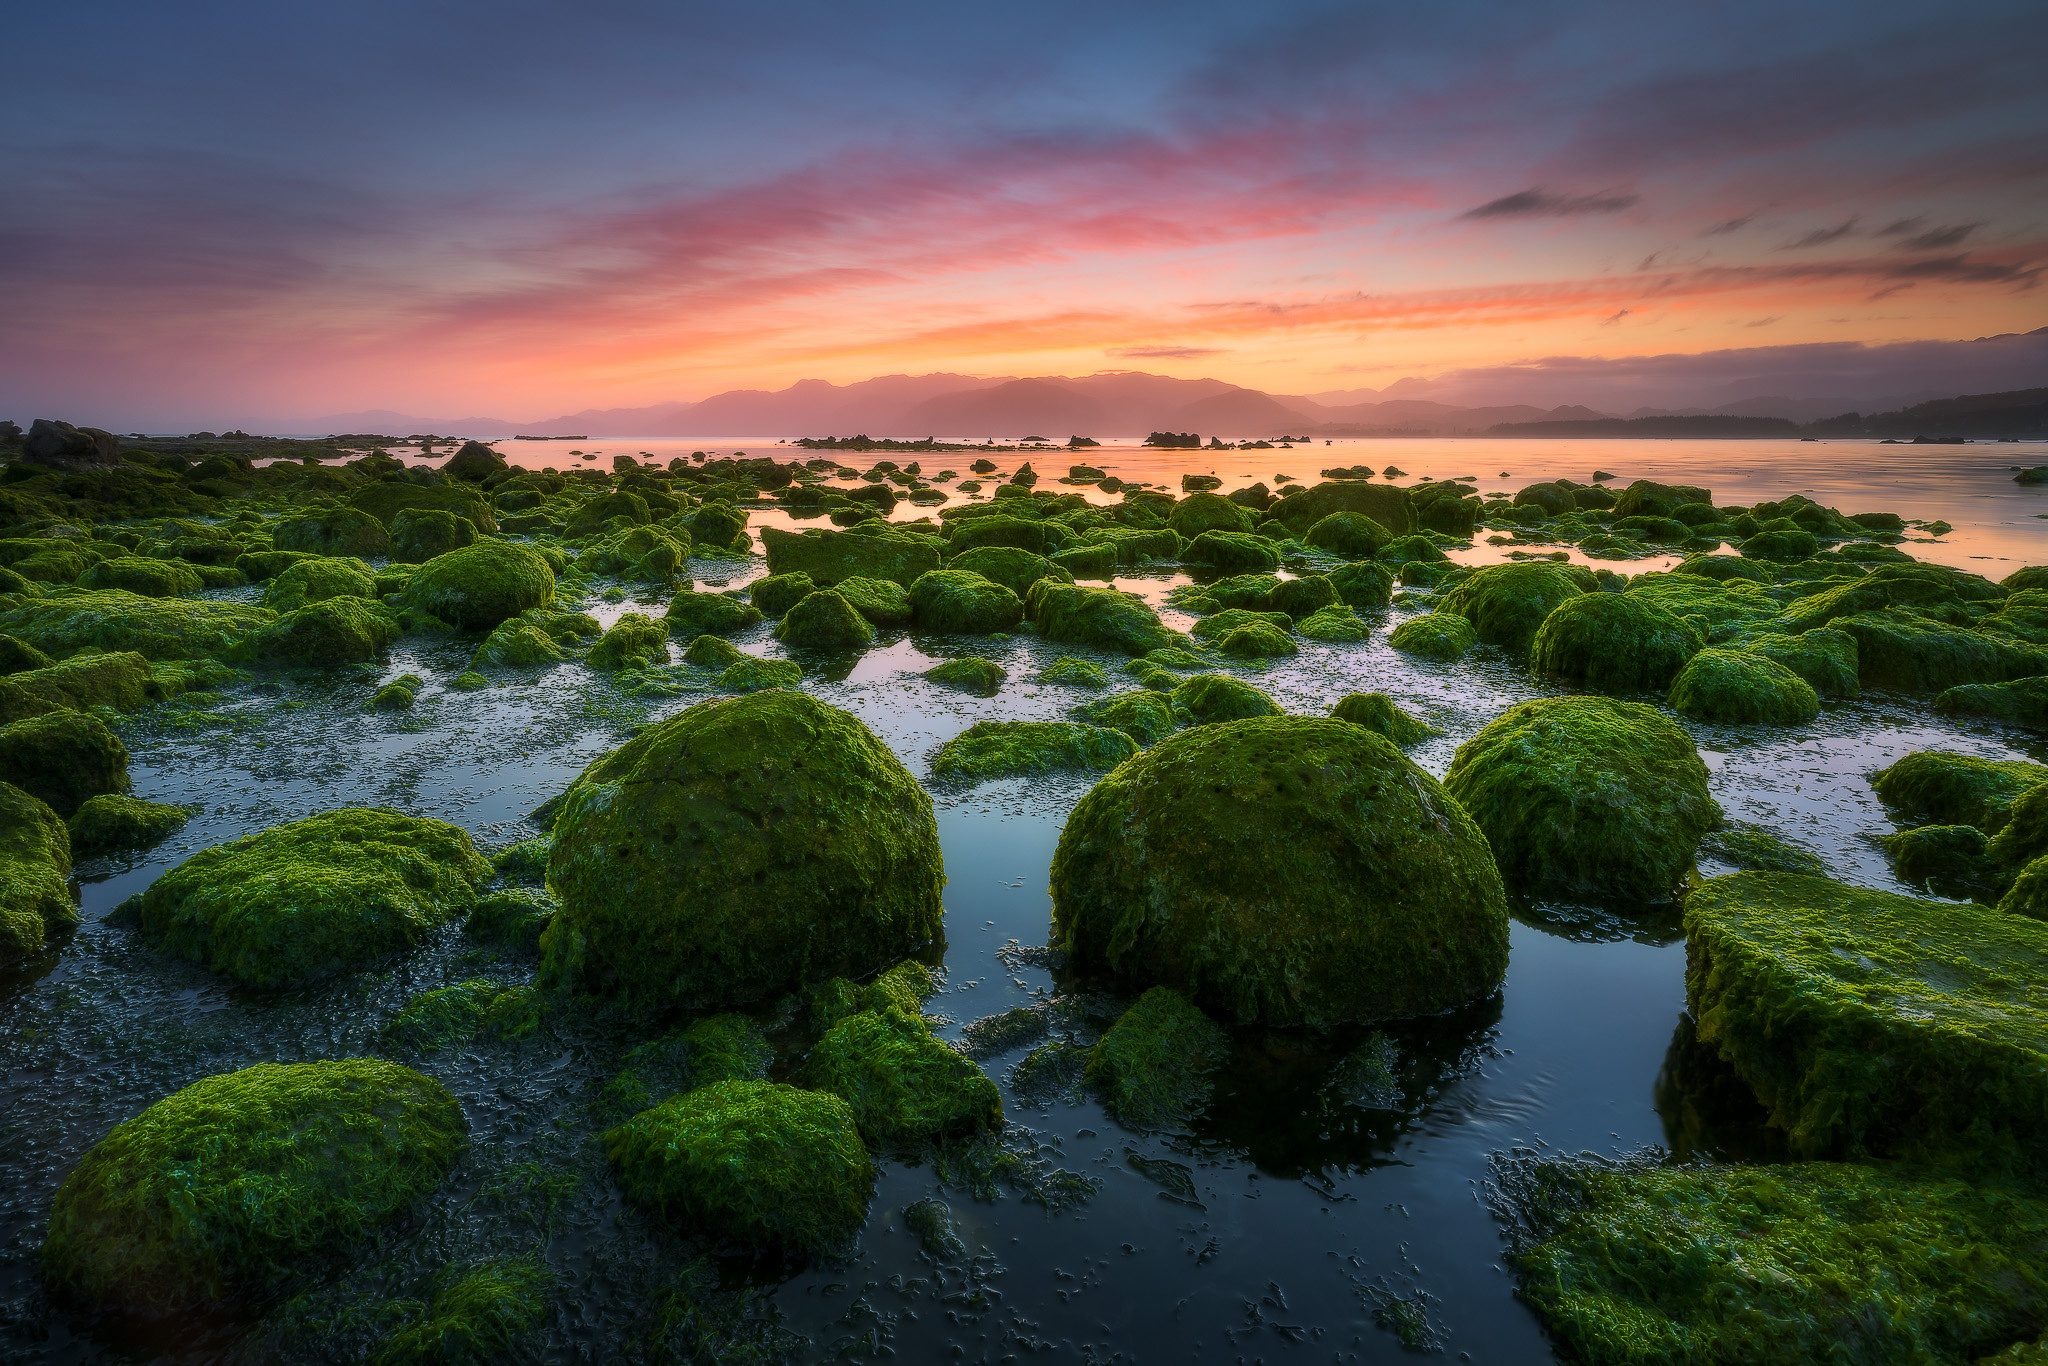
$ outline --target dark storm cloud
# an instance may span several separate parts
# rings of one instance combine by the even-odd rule
[[[1465,212],[1459,217],[1470,220],[1505,218],[1555,218],[1620,213],[1639,202],[1636,195],[1613,194],[1566,195],[1533,188],[1490,201]]]

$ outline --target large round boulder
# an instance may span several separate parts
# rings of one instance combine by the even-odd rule
[[[940,932],[942,863],[932,804],[909,771],[856,717],[798,692],[773,691],[701,703],[650,729],[588,767],[561,800],[547,877],[564,905],[544,940],[545,973],[560,985],[620,995],[635,1004],[658,1009],[714,1010],[751,1003],[833,975],[861,977],[897,961]]]
[[[1221,1015],[1278,1025],[1320,1025],[1391,1018],[1441,1010],[1492,992],[1503,976],[1509,948],[1504,890],[1483,836],[1459,805],[1383,736],[1339,720],[1272,716],[1203,726],[1165,739],[1112,772],[1080,801],[1062,832],[1051,872],[1055,936],[1080,966],[1112,972],[1136,984],[1169,985]]]
[[[260,1065],[195,1082],[119,1125],[87,1153],[56,1193],[42,1253],[43,1272],[53,1288],[72,1298],[131,1315],[182,1314],[274,1294],[316,1259],[342,1250],[440,1185],[467,1141],[460,1104],[441,1084],[394,1062],[363,1060]]]
[[[1537,699],[1510,708],[1458,749],[1444,784],[1485,833],[1502,873],[1512,887],[1538,895],[1648,901],[1665,900],[1691,871],[1699,839],[1720,820],[1720,809],[1708,791],[1707,771],[1690,737],[1670,719],[1650,706],[1591,696]]]
[[[1532,662],[1536,670],[1597,691],[1615,693],[1664,690],[1704,645],[1698,629],[1643,595],[1602,592],[1569,597],[1553,609],[1537,631],[1532,646]]]
[[[1542,623],[1558,605],[1596,587],[1592,572],[1581,567],[1542,560],[1489,566],[1479,570],[1447,592],[1436,610],[1466,618],[1473,626],[1479,640],[1517,653],[1528,649]]]
[[[529,547],[499,540],[487,540],[431,558],[408,581],[407,592],[414,606],[461,629],[487,631],[503,621],[552,600],[555,590],[555,574],[545,559]]]

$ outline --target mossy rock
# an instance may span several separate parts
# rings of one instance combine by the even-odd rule
[[[167,690],[158,682],[148,661],[134,652],[81,654],[57,663],[0,676],[0,724],[65,709],[84,711],[101,707],[130,712],[162,697]]]
[[[475,544],[478,530],[472,521],[443,509],[415,507],[400,509],[394,514],[390,525],[393,559],[405,563],[425,563],[440,555]]]
[[[666,624],[638,613],[629,612],[621,615],[592,648],[585,661],[589,667],[602,671],[640,669],[667,662],[669,634]]]
[[[553,601],[556,575],[545,559],[529,547],[499,540],[483,540],[473,545],[443,554],[421,565],[407,584],[406,596],[411,605],[462,630],[487,631],[503,621]]]
[[[1682,715],[1701,721],[1726,724],[1802,725],[1815,719],[1819,712],[1819,698],[1815,689],[1795,672],[1768,657],[1745,650],[1708,649],[1696,654],[1679,674],[1669,690],[1669,705]]]
[[[496,625],[474,651],[470,664],[471,668],[529,669],[545,667],[560,662],[568,656],[555,638],[534,623],[521,617],[514,617]]]
[[[322,509],[285,518],[271,529],[275,549],[324,556],[351,556],[368,559],[389,557],[393,549],[388,527],[375,516],[358,508],[347,506]]]
[[[1829,628],[1818,628],[1795,635],[1754,635],[1741,641],[1742,648],[1778,663],[1803,679],[1822,697],[1853,698],[1860,694],[1857,647],[1855,638],[1847,633]]]
[[[688,534],[672,535],[661,527],[635,526],[605,536],[576,556],[576,568],[583,573],[664,586],[674,581],[683,568],[692,548]]]
[[[1350,606],[1339,603],[1321,609],[1298,621],[1295,628],[1302,637],[1329,643],[1357,642],[1369,638],[1372,627],[1360,618]]]
[[[1318,520],[1301,535],[1303,544],[1313,549],[1358,560],[1369,559],[1379,554],[1392,540],[1391,533],[1380,523],[1365,515],[1351,512],[1334,512]]]
[[[1996,866],[1987,855],[1987,837],[1973,825],[1931,825],[1894,833],[1879,839],[1901,881],[1935,895],[1964,898],[1992,890],[1998,882]]]
[[[990,634],[1012,630],[1024,616],[1024,604],[1007,588],[970,571],[947,568],[924,574],[910,586],[909,596],[917,628],[922,631],[958,634]]]
[[[847,1104],[835,1095],[760,1081],[723,1081],[685,1093],[644,1112],[603,1135],[604,1146],[629,1198],[685,1225],[750,1248],[802,1253],[828,1252],[849,1242],[864,1224],[875,1173]]]
[[[478,898],[463,923],[463,932],[470,937],[522,950],[536,949],[543,934],[559,909],[558,904],[543,891],[526,887],[508,887],[485,893]]]
[[[1712,504],[1711,490],[1696,486],[1672,486],[1649,480],[1636,480],[1618,494],[1613,505],[1613,512],[1617,518],[1638,515],[1668,517],[1680,507],[1698,503]]]
[[[374,710],[385,711],[408,710],[414,705],[419,691],[424,685],[424,680],[413,674],[406,674],[381,686],[372,697],[371,706]]]
[[[911,597],[903,587],[892,580],[853,576],[843,580],[833,589],[878,629],[895,629],[909,626],[913,616]]]
[[[1147,690],[1117,694],[1074,709],[1072,714],[1086,723],[1120,731],[1129,736],[1143,749],[1174,731],[1176,726],[1172,702],[1158,692]]]
[[[1532,642],[1532,662],[1537,671],[1602,693],[1664,691],[1703,647],[1702,635],[1694,626],[1640,594],[1602,592],[1565,598],[1543,621]]]
[[[1331,714],[1334,719],[1361,726],[1382,735],[1400,747],[1405,748],[1442,734],[1441,730],[1410,715],[1384,693],[1349,694],[1333,706]]]
[[[1397,565],[1409,563],[1448,563],[1449,557],[1428,534],[1415,533],[1396,537],[1375,557],[1386,564]]]
[[[875,627],[834,589],[821,589],[808,596],[787,611],[774,629],[776,638],[793,647],[819,649],[860,649],[872,644],[875,638]]]
[[[225,656],[248,634],[276,620],[274,612],[251,604],[201,599],[154,599],[110,589],[29,600],[0,612],[0,629],[60,659],[84,650],[134,652],[152,660],[200,659]]]
[[[1738,824],[1726,826],[1709,833],[1701,842],[1700,853],[1716,857],[1742,871],[1794,873],[1824,877],[1827,870],[1819,856],[1807,849],[1759,827]]]
[[[48,804],[8,783],[0,782],[0,966],[9,966],[41,951],[48,935],[75,924],[79,916],[68,887],[72,856],[66,823]]]
[[[544,883],[547,862],[552,849],[552,836],[540,835],[521,841],[497,852],[491,859],[493,869],[499,876],[516,885],[539,887]]]
[[[2038,1175],[2044,1164],[2039,1140],[2048,1112],[2048,923],[1965,904],[1926,901],[1788,874],[1744,873],[1706,882],[1686,903],[1688,1005],[1703,1041],[1713,1046],[1748,1083],[1797,1157],[1908,1155],[1947,1163],[1974,1156],[2017,1173]]]
[[[1994,836],[2002,830],[2017,799],[2028,790],[2048,780],[2048,766],[2017,760],[1992,760],[1973,755],[1944,751],[1918,751],[1909,753],[1872,777],[1873,786],[1886,805],[1915,823],[1972,825]]]
[[[60,816],[69,818],[91,797],[128,791],[128,750],[118,737],[94,714],[59,709],[0,727],[0,783],[10,784],[49,805]]]
[[[237,557],[233,566],[251,583],[267,582],[292,564],[305,559],[318,557],[308,552],[298,551],[271,550],[247,552]]]
[[[1099,663],[1070,656],[1061,656],[1036,674],[1034,682],[1048,685],[1066,685],[1094,689],[1106,687],[1111,683],[1109,676]]]
[[[947,562],[946,568],[976,573],[1003,586],[1021,598],[1034,583],[1044,578],[1066,581],[1079,571],[1065,565],[1065,559],[1058,565],[1041,554],[1011,546],[983,545],[953,555]],[[1062,557],[1071,557],[1085,552],[1079,549],[1061,552]],[[1108,548],[1111,565],[1115,564],[1115,547]]]
[[[1279,613],[1298,621],[1332,607],[1342,605],[1344,600],[1333,580],[1327,575],[1315,574],[1279,581],[1267,594],[1263,605],[1267,610]]]
[[[1084,1076],[1100,1092],[1106,1109],[1121,1122],[1139,1129],[1154,1129],[1182,1125],[1206,1107],[1214,1088],[1215,1075],[1229,1055],[1229,1034],[1179,993],[1161,985],[1148,990],[1089,1051]]]
[[[993,513],[957,523],[949,535],[949,553],[956,555],[980,548],[1010,548],[1041,556],[1048,550],[1047,528],[1043,521]]]
[[[1984,716],[2035,728],[2048,727],[2048,677],[2020,679],[2010,683],[1961,685],[1944,690],[1934,700],[1934,709],[1942,714]],[[0,682],[0,695],[4,695],[4,682]]]
[[[744,1015],[722,1014],[695,1021],[688,1027],[635,1047],[626,1054],[621,1070],[605,1088],[602,1105],[608,1112],[624,1116],[632,1115],[694,1089],[724,1081],[757,1081],[766,1077],[775,1052],[759,1028]]]
[[[444,1179],[467,1142],[460,1104],[441,1084],[393,1062],[362,1060],[257,1066],[195,1082],[121,1124],[87,1152],[56,1193],[40,1258],[45,1278],[60,1294],[121,1314],[183,1315],[266,1298],[307,1273],[319,1258],[340,1254],[432,1191]]]
[[[651,1007],[708,1010],[749,1003],[835,974],[858,976],[901,958],[939,933],[942,867],[931,801],[896,757],[855,717],[798,692],[769,691],[701,703],[649,729],[587,768],[565,795],[555,821],[549,880],[564,904],[543,945],[546,970],[555,982],[618,995]]]
[[[1744,558],[1764,560],[1779,563],[1796,563],[1812,557],[1818,548],[1818,541],[1810,532],[1800,529],[1776,529],[1761,531],[1742,540],[1738,549]]]
[[[67,821],[73,857],[83,858],[124,850],[153,848],[185,825],[194,813],[189,808],[143,800],[120,793],[104,793],[86,798]]]
[[[516,1037],[531,1032],[538,1024],[540,999],[531,987],[510,989],[490,979],[473,979],[417,994],[380,1032],[380,1042],[386,1049],[421,1054],[468,1043],[486,1030],[501,1037]]]
[[[997,692],[1008,677],[1007,671],[994,661],[974,656],[970,656],[946,661],[923,673],[923,677],[945,686],[982,696],[990,696]]]
[[[721,692],[746,693],[775,689],[795,690],[802,684],[802,667],[793,661],[764,659],[749,655],[744,655],[720,672],[716,685]]]
[[[1136,656],[1177,643],[1174,634],[1162,625],[1153,607],[1135,595],[1108,588],[1092,588],[1044,579],[1032,585],[1025,602],[1026,614],[1046,640],[1061,644],[1077,645]]]
[[[1592,589],[1592,572],[1579,567],[1544,561],[1493,565],[1477,570],[1446,593],[1436,610],[1468,619],[1480,640],[1513,652],[1527,651],[1546,618],[1559,605]]]
[[[381,808],[345,808],[270,828],[200,852],[162,875],[141,894],[136,907],[144,934],[165,951],[194,961],[248,986],[277,990],[365,967],[415,946],[436,926],[467,911],[492,870],[458,827]]]
[[[1285,614],[1238,608],[1229,608],[1205,617],[1196,623],[1190,633],[1199,640],[1217,640],[1245,626],[1263,626],[1283,634],[1292,629],[1292,621]]]
[[[1856,640],[1859,683],[1864,687],[1910,692],[1937,692],[1963,685],[1997,683],[2048,672],[2048,656],[2033,648],[2015,644],[2007,639],[1931,620],[1907,611],[1890,610],[1835,617],[1830,624]]]
[[[1271,569],[1280,563],[1281,555],[1277,544],[1264,537],[1247,532],[1209,531],[1196,536],[1182,552],[1183,561],[1236,573]]]
[[[357,597],[335,597],[288,612],[252,635],[245,650],[255,662],[278,667],[325,668],[377,660],[399,633],[399,624],[383,606]]]
[[[1386,607],[1390,602],[1395,579],[1394,572],[1382,564],[1369,561],[1360,561],[1336,567],[1325,576],[1343,602],[1358,611],[1371,611]]]
[[[1255,521],[1250,511],[1222,496],[1211,492],[1197,492],[1179,501],[1173,508],[1167,519],[1168,528],[1190,542],[1213,532],[1235,533],[1251,531]]]
[[[940,746],[931,764],[935,778],[944,782],[970,784],[1010,777],[1038,775],[1060,771],[1105,772],[1136,753],[1137,745],[1122,731],[1071,722],[1016,721],[982,720]]]
[[[1189,611],[1204,613],[1233,609],[1263,612],[1269,610],[1271,597],[1284,581],[1271,573],[1249,573],[1232,576],[1204,585],[1187,585],[1169,591],[1168,602]]]
[[[1340,720],[1288,717],[1256,719],[1199,728],[1167,738],[1107,776],[1077,805],[1062,834],[1052,867],[1055,933],[1077,964],[1110,970],[1128,980],[1172,986],[1224,1015],[1273,1024],[1322,1024],[1399,1017],[1444,1009],[1493,991],[1506,967],[1507,919],[1501,882],[1479,830],[1431,778],[1380,734]]]
[[[350,496],[351,507],[368,513],[388,528],[393,526],[404,509],[439,509],[469,520],[478,532],[487,535],[495,533],[498,529],[489,507],[482,494],[473,488],[452,484],[419,484],[408,481],[391,480],[369,485]]]
[[[1232,677],[1218,674],[1201,674],[1181,680],[1171,688],[1171,702],[1177,718],[1184,713],[1191,724],[1204,725],[1253,718],[1282,716],[1283,708],[1263,691]]]
[[[1260,622],[1240,626],[1223,635],[1216,643],[1215,647],[1219,653],[1232,658],[1254,660],[1295,655],[1299,649],[1285,631],[1266,623]]]
[[[845,1100],[863,1137],[876,1145],[897,1145],[1002,1128],[1003,1114],[1000,1092],[978,1065],[938,1040],[919,1015],[890,1006],[855,1013],[833,1025],[814,1047],[803,1069],[806,1084]]]
[[[1649,706],[1593,696],[1538,699],[1511,707],[1457,750],[1444,786],[1484,832],[1507,884],[1536,895],[1649,902],[1667,900],[1690,874],[1700,838],[1720,821],[1721,811],[1709,792],[1707,771],[1688,735],[1666,716]]]
[[[882,529],[832,532],[820,529],[792,532],[764,526],[759,533],[771,575],[803,571],[820,587],[829,587],[853,576],[888,579],[908,588],[923,573],[940,568],[940,543],[928,536]]]
[[[263,605],[282,614],[313,603],[343,596],[374,600],[378,597],[374,573],[366,562],[353,558],[315,556],[298,560],[270,579],[263,596]]]
[[[47,654],[28,643],[6,635],[0,635],[0,676],[11,676],[50,667],[55,662]]]
[[[436,1292],[424,1317],[398,1330],[372,1356],[369,1366],[480,1366],[519,1358],[525,1343],[542,1328],[547,1316],[547,1297],[554,1275],[537,1257],[520,1257],[490,1262],[453,1280]]]
[[[1056,551],[1047,563],[1064,582],[1080,578],[1113,580],[1119,563],[1119,547],[1109,543],[1090,543]],[[952,567],[965,567],[966,555],[952,561]]]
[[[1535,1242],[1514,1259],[1521,1292],[1564,1354],[1587,1363],[2006,1362],[1984,1354],[2037,1329],[2048,1313],[2048,1286],[2039,1270],[2048,1251],[2048,1203],[2016,1192],[1881,1167],[1824,1163],[1755,1166],[1609,1167],[1578,1161],[1539,1168]]]
[[[188,596],[198,592],[206,585],[197,567],[179,561],[153,559],[134,556],[121,556],[98,562],[85,570],[77,579],[77,586],[87,589],[118,589],[153,598]]]
[[[1296,487],[1270,505],[1265,516],[1283,523],[1298,536],[1331,513],[1350,512],[1366,515],[1398,538],[1416,529],[1416,518],[1409,492],[1397,487],[1354,481],[1331,480],[1306,488]]]
[[[1464,616],[1446,612],[1432,612],[1411,618],[1397,626],[1390,635],[1389,644],[1394,649],[1438,662],[1451,662],[1458,659],[1478,641],[1476,630]]]
[[[727,635],[763,621],[764,617],[760,608],[721,593],[697,592],[687,585],[671,601],[665,615],[665,621],[672,637],[693,639],[701,635]]]
[[[867,984],[859,986],[843,978],[832,978],[812,996],[811,1011],[816,1026],[823,1031],[858,1012],[894,1009],[912,1016],[921,1016],[923,1002],[938,991],[939,983],[929,968],[914,960],[906,960],[877,975]]]
[[[751,603],[766,617],[779,618],[818,587],[807,573],[795,572],[767,576],[754,581],[748,588]]]

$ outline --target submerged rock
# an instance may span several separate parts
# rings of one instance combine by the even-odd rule
[[[558,984],[621,995],[631,1003],[661,1009],[717,1009],[744,1004],[833,975],[861,975],[898,960],[938,933],[943,876],[932,804],[908,771],[855,717],[798,692],[769,691],[694,705],[591,764],[565,794],[555,824],[549,878],[564,906],[544,940],[545,973]]]
[[[1137,746],[1121,731],[1072,722],[982,720],[940,746],[933,759],[933,776],[941,781],[971,784],[1007,777],[1035,775],[1064,770],[1097,772],[1110,770],[1136,752]]]
[[[88,1152],[55,1195],[41,1257],[45,1278],[60,1293],[122,1314],[185,1314],[268,1297],[311,1269],[315,1259],[344,1250],[439,1186],[467,1142],[461,1107],[441,1084],[393,1062],[363,1060],[261,1065],[195,1082],[121,1124]]]
[[[1166,986],[1152,987],[1107,1031],[1088,1054],[1085,1078],[1102,1093],[1105,1108],[1120,1121],[1137,1128],[1160,1128],[1184,1123],[1206,1107],[1213,1089],[1214,1076],[1229,1055],[1229,1035],[1182,995]]]
[[[493,871],[458,827],[381,808],[345,808],[270,828],[200,852],[167,872],[130,903],[145,935],[163,949],[251,987],[290,988],[365,967],[418,944],[432,928],[465,912]]]
[[[1115,972],[1127,980],[1172,986],[1227,1016],[1273,1024],[1321,1024],[1389,1018],[1444,1009],[1492,991],[1506,967],[1507,920],[1500,880],[1479,830],[1438,785],[1383,737],[1346,721],[1289,717],[1204,726],[1163,740],[1102,780],[1078,804],[1063,831],[1052,868],[1055,933],[1077,964]]]
[[[1590,696],[1541,699],[1513,706],[1457,750],[1444,786],[1484,832],[1508,885],[1539,895],[1647,901],[1666,900],[1691,872],[1699,839],[1720,820],[1721,811],[1708,791],[1707,771],[1687,733],[1661,713],[1646,705]]]

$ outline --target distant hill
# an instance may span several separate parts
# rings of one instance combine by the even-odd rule
[[[1653,417],[1502,423],[1488,429],[1487,435],[1505,437],[1543,437],[1730,438],[1785,437],[1797,435],[1801,429],[1788,419],[1721,415]]]
[[[1808,428],[1815,435],[1906,437],[2048,437],[2048,387],[1932,400],[1895,411],[1866,415],[1850,412],[1814,423]]]

